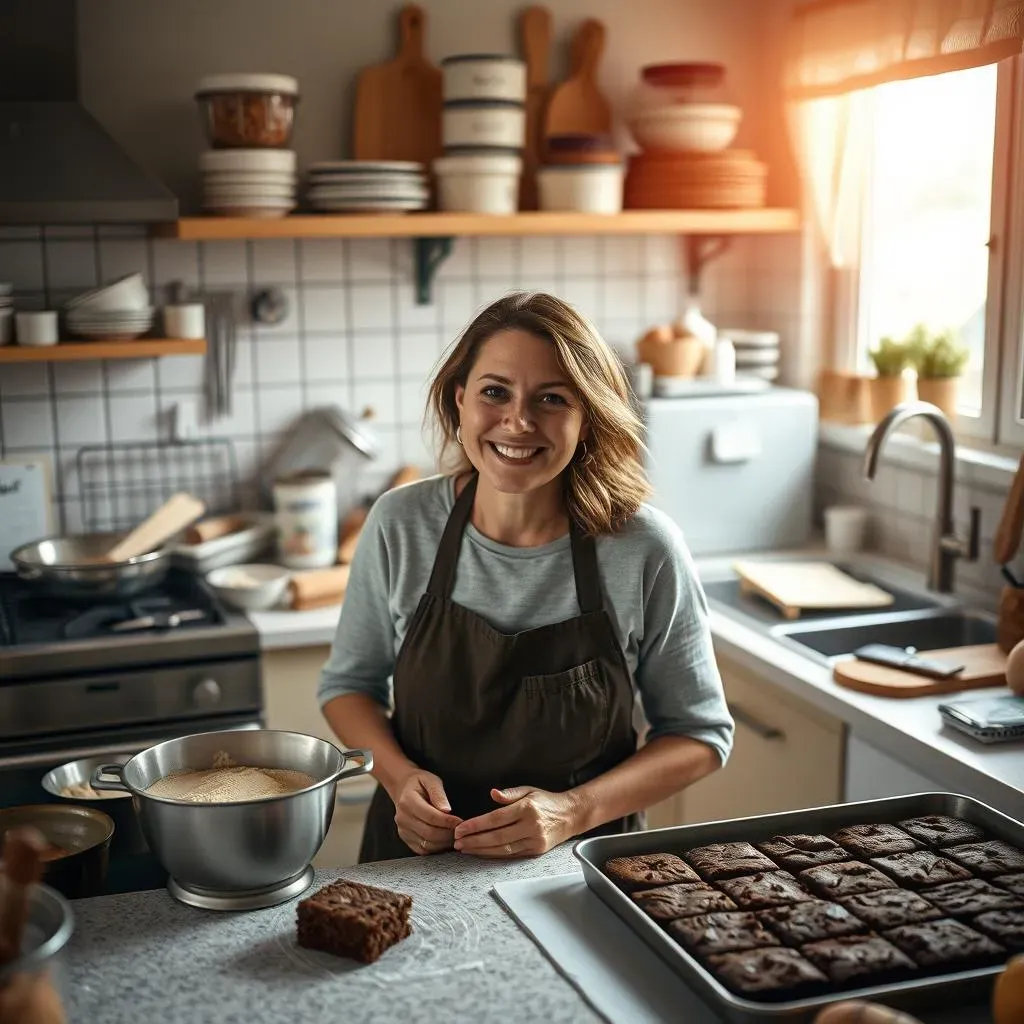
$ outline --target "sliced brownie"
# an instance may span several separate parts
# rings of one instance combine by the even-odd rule
[[[1006,952],[1003,947],[978,931],[961,922],[948,918],[933,921],[901,926],[883,933],[885,937],[911,957],[922,967],[946,967],[954,969],[964,969],[982,964],[995,962],[1005,957]]]
[[[896,883],[881,872],[867,864],[854,861],[847,861],[806,869],[798,874],[798,880],[814,892],[827,899],[833,900],[863,892],[884,889],[897,889]]]
[[[631,894],[631,899],[649,916],[656,921],[667,922],[678,918],[714,912],[737,910],[736,905],[729,897],[703,882],[685,882],[668,886],[645,890]]]
[[[892,877],[904,887],[918,889],[967,879],[972,876],[965,868],[946,857],[929,850],[920,850],[907,853],[899,853],[872,859],[871,863]]]
[[[1013,952],[1024,950],[1024,910],[1016,910],[997,910],[984,913],[980,915],[971,922],[974,927],[988,935]]]
[[[1016,910],[1024,908],[1024,899],[981,879],[973,878],[950,883],[925,890],[924,895],[948,916],[969,916],[997,910]]]
[[[813,897],[788,871],[773,871],[718,881],[719,888],[730,896],[741,909],[758,910],[786,904],[809,900]]]
[[[769,947],[716,955],[708,958],[707,963],[712,972],[729,988],[741,995],[780,1000],[808,994],[822,989],[828,983],[825,975],[795,950],[782,947]]]
[[[848,860],[849,856],[845,850],[826,836],[816,835],[794,834],[795,835],[776,836],[769,840],[756,844],[757,848],[783,868],[792,871],[797,871],[817,865]]]
[[[945,815],[929,815],[898,822],[898,826],[911,836],[928,846],[935,847],[944,847],[959,844],[972,843],[984,839],[985,833],[980,827],[964,819]]]
[[[878,930],[884,930],[902,925],[940,918],[944,914],[920,894],[900,889],[886,889],[856,894],[843,898],[842,904],[871,927]]]
[[[682,882],[695,882],[700,880],[695,872],[679,857],[669,853],[655,853],[650,854],[622,857],[609,859],[604,865],[604,872],[615,884],[625,891],[629,892]]]
[[[700,957],[736,951],[780,945],[779,939],[764,929],[752,912],[732,912],[682,918],[669,923],[668,930],[688,951]]]
[[[716,880],[777,870],[777,865],[752,845],[745,842],[712,844],[687,851],[684,856],[702,877],[709,880]]]
[[[992,879],[994,884],[1019,896],[1024,896],[1024,873],[998,875]]]
[[[802,949],[804,955],[839,986],[854,982],[861,984],[883,983],[913,972],[916,965],[900,949],[885,939],[874,935],[854,935],[827,939],[805,945]]]
[[[412,934],[409,916],[413,897],[355,882],[340,880],[324,887],[297,905],[298,945],[369,963],[375,962],[388,948]]]
[[[943,851],[951,858],[986,878],[999,876],[1011,872],[1024,871],[1024,851],[1001,840],[992,840],[985,842],[951,847]]]
[[[843,906],[827,901],[812,900],[761,911],[758,916],[763,924],[782,939],[788,946],[799,947],[806,943],[868,931],[868,926]]]
[[[908,852],[919,848],[920,844],[905,832],[896,826],[885,824],[862,824],[847,827],[839,830],[831,835],[832,839],[855,856],[867,859],[895,853]]]

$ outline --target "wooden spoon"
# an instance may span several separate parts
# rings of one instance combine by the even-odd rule
[[[205,504],[192,496],[183,492],[174,495],[164,504],[109,550],[106,557],[108,561],[119,562],[151,552],[177,533],[197,520],[205,513]]]
[[[572,43],[571,52],[572,71],[570,76],[555,92],[548,105],[545,118],[545,138],[555,135],[570,134],[587,134],[606,135],[612,132],[612,119],[610,107],[597,85],[597,69],[604,48],[606,32],[604,24],[596,19],[587,19],[580,27]]]
[[[542,127],[549,90],[549,62],[552,34],[552,14],[547,8],[540,6],[529,6],[521,13],[519,19],[519,32],[527,69],[526,134],[523,155],[524,167],[520,182],[520,210],[535,210],[538,205],[536,171],[541,161],[543,146]]]
[[[14,960],[20,953],[23,930],[27,919],[30,886],[39,880],[42,872],[42,855],[49,844],[43,835],[36,829],[30,826],[18,826],[5,832],[3,848],[3,876],[0,887],[0,966]]]

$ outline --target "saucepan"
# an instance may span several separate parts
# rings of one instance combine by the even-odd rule
[[[20,577],[35,584],[52,596],[67,599],[128,598],[161,582],[170,568],[170,547],[161,547],[142,555],[115,562],[107,561],[104,556],[126,533],[104,532],[77,535],[53,536],[26,544],[11,552],[10,558]]]
[[[250,730],[194,734],[162,742],[135,755],[125,764],[105,764],[94,770],[90,783],[95,790],[129,791],[144,835],[152,851],[175,881],[189,888],[225,893],[264,889],[278,885],[303,872],[324,842],[332,818],[338,781],[367,773],[374,767],[370,750],[343,751],[323,739],[299,733],[270,730]],[[154,796],[146,791],[157,781],[176,771],[208,769],[230,763],[240,766],[295,770],[308,774],[315,781],[308,787],[282,795],[230,802],[208,803]]]

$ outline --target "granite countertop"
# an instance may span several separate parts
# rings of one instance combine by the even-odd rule
[[[70,1020],[75,1024],[206,1024],[361,1024],[365,1022],[439,1022],[455,1019],[482,1022],[596,1022],[601,1020],[498,904],[489,891],[497,881],[565,873],[577,869],[570,842],[539,859],[492,863],[455,854],[379,863],[317,873],[312,891],[342,875],[412,894],[414,934],[370,967],[300,948],[295,941],[295,899],[272,909],[243,913],[203,912],[177,903],[163,890],[75,901],[76,930],[69,946]]]

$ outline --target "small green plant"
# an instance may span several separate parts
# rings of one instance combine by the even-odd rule
[[[899,377],[910,364],[912,353],[906,344],[895,340],[890,337],[881,337],[877,347],[868,353],[879,377]]]
[[[913,362],[919,378],[926,379],[954,378],[960,376],[969,359],[969,350],[957,340],[953,332],[946,330],[921,340],[915,347]]]

